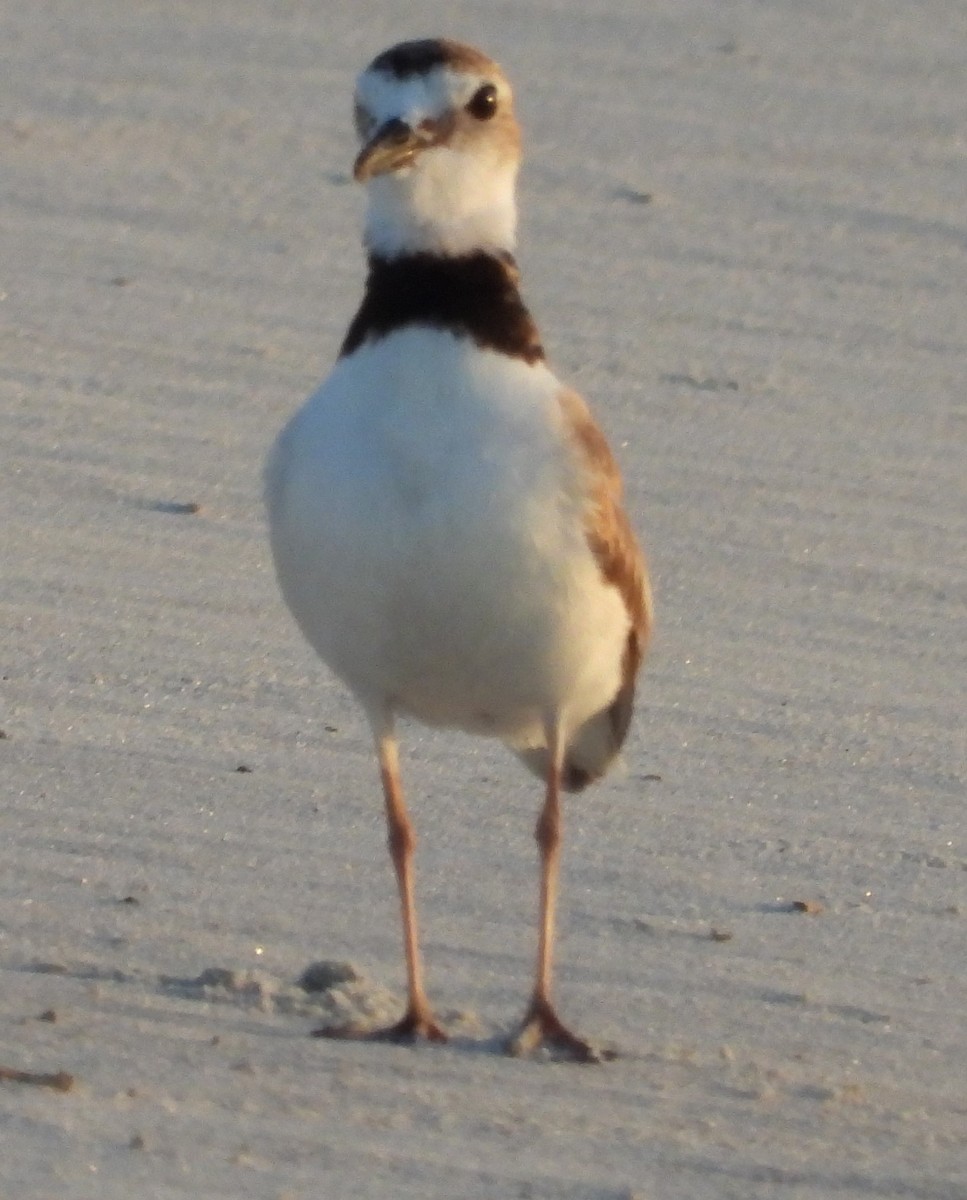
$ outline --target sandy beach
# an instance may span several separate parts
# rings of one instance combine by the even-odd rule
[[[0,1200],[389,1200],[966,1200],[967,1157],[967,9],[951,0],[558,2],[343,5],[38,0],[0,6],[0,519],[4,535],[0,593]],[[455,1036],[447,1046],[396,1047],[312,1040],[321,1017],[395,1011],[404,985],[398,915],[369,731],[353,700],[304,645],[277,592],[261,500],[261,463],[280,425],[327,373],[360,295],[362,194],[351,182],[354,75],[388,44],[434,33],[480,44],[513,80],[526,140],[519,256],[525,291],[556,371],[589,398],[623,465],[629,510],[653,566],[658,624],[622,769],[567,805],[558,959],[561,1013],[621,1054],[600,1067],[508,1059],[499,1050],[526,1002],[535,942],[537,784],[499,744],[405,726],[401,762],[419,838],[418,885],[430,993]],[[353,963],[359,977],[313,993],[297,982],[316,962]]]

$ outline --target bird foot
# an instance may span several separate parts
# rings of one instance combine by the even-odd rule
[[[560,1057],[578,1063],[597,1063],[614,1059],[617,1055],[613,1050],[597,1047],[575,1034],[565,1026],[557,1015],[549,1001],[541,998],[534,998],[516,1035],[509,1040],[506,1046],[507,1053],[516,1057],[528,1056],[541,1046],[547,1046],[558,1052]]]
[[[421,1040],[440,1043],[448,1041],[448,1036],[438,1023],[430,1010],[419,1010],[411,1009],[397,1022],[387,1027],[373,1029],[351,1024],[343,1026],[324,1026],[312,1031],[312,1036],[331,1039],[388,1042],[402,1044],[413,1044]]]

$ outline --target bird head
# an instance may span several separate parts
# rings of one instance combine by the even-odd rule
[[[520,159],[520,131],[514,115],[510,85],[498,65],[471,46],[440,39],[400,43],[376,57],[357,79],[354,120],[362,145],[354,164],[354,177],[367,186],[368,204],[365,241],[371,253],[390,258],[421,252],[456,255],[481,250],[508,252],[513,248],[516,225],[515,185]]]

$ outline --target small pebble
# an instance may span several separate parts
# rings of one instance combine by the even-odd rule
[[[203,512],[203,506],[198,502],[193,501],[183,502],[171,501],[173,502],[161,502],[155,505],[156,511],[172,515],[194,515]]]
[[[348,962],[324,960],[309,965],[303,972],[298,981],[299,985],[307,992],[325,992],[344,984],[362,981],[364,977],[354,964]]]

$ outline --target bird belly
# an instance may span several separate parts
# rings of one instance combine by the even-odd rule
[[[427,722],[505,738],[519,744],[540,744],[547,718],[566,709],[575,725],[608,703],[618,688],[629,619],[616,589],[602,579],[583,532],[586,502],[579,470],[561,432],[556,380],[547,369],[478,349],[437,330],[404,330],[347,358],[281,436],[268,469],[268,499],[273,550],[283,593],[307,640],[367,705],[385,704]]]

